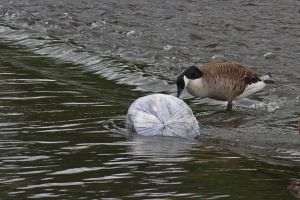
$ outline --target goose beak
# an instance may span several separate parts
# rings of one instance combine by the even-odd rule
[[[181,94],[185,87],[185,84],[184,77],[185,76],[181,75],[179,76],[178,77],[176,82],[177,88],[177,97],[179,98]]]

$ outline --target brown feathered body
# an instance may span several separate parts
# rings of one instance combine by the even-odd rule
[[[203,74],[200,79],[190,80],[187,86],[187,89],[192,95],[200,97],[208,97],[219,100],[227,101],[231,101],[238,97],[248,96],[247,92],[243,95],[247,87],[253,83],[262,82],[260,83],[261,90],[264,86],[264,83],[259,78],[255,72],[245,67],[238,63],[234,62],[223,62],[221,63],[215,62],[209,63],[198,67]],[[249,96],[250,94],[253,92],[249,92]]]

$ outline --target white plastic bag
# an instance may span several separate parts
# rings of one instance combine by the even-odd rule
[[[172,136],[188,138],[194,138],[200,134],[199,127],[198,123],[191,110],[189,106],[180,99],[170,95],[160,94],[154,94],[139,98],[133,102],[128,111],[127,116],[127,126],[131,132],[135,133],[139,135],[148,136]]]

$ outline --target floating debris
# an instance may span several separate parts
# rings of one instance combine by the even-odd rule
[[[139,98],[133,102],[128,111],[127,118],[127,126],[131,133],[146,136],[169,136],[187,138],[191,139],[195,138],[200,135],[199,126],[197,120],[194,116],[191,109],[185,102],[180,99],[170,95],[160,94],[154,94]]]

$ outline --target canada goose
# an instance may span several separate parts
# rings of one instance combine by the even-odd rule
[[[190,94],[194,96],[203,98],[207,97],[218,100],[227,101],[227,110],[232,110],[232,100],[246,97],[263,89],[266,85],[266,83],[272,83],[269,75],[259,78],[257,74],[253,71],[245,67],[238,63],[234,62],[212,62],[206,64],[202,66],[191,66],[185,70],[182,74],[178,76],[177,81],[177,96],[178,98],[185,87]]]

